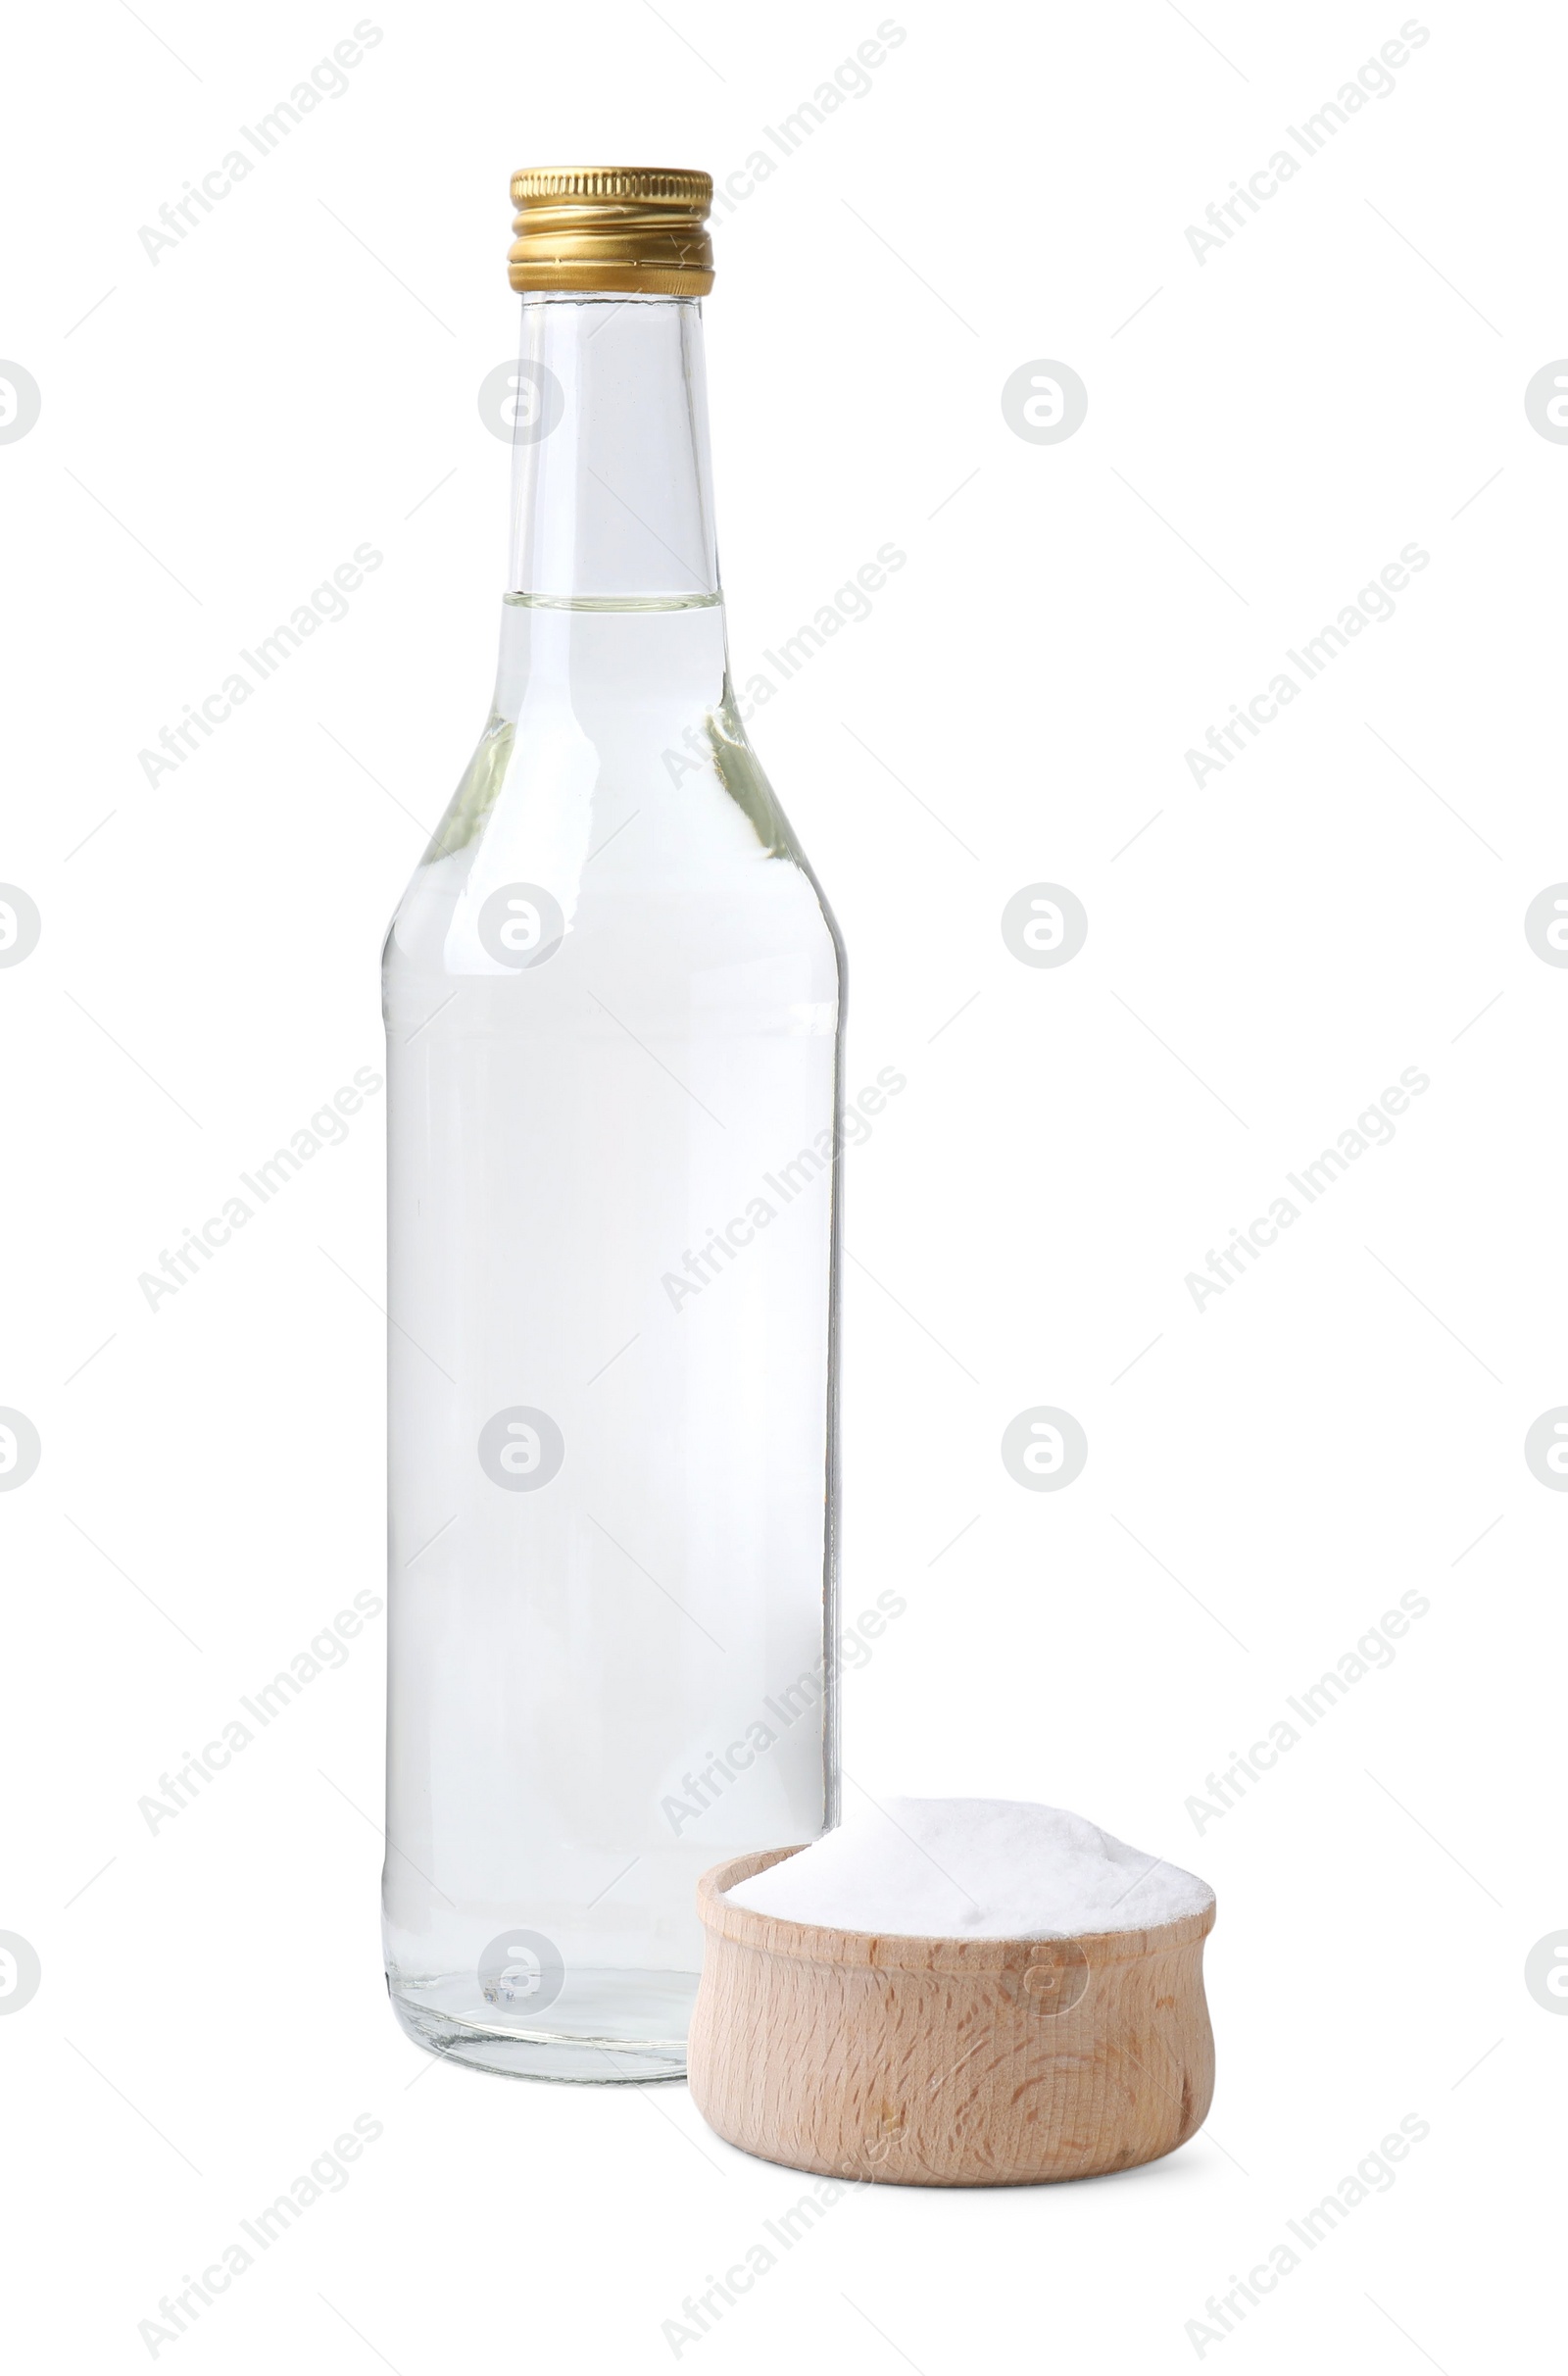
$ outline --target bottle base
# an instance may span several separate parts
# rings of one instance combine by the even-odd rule
[[[572,1986],[543,2013],[529,2019],[522,2005],[490,2004],[470,1977],[451,1976],[416,1982],[389,1972],[388,1991],[398,2022],[414,2042],[432,2054],[495,2075],[584,2084],[636,2084],[686,2077],[686,2034],[697,1986],[696,1974],[606,1970],[574,1973]]]

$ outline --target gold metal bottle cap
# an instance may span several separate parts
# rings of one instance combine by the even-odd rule
[[[659,169],[590,168],[586,169],[525,169],[514,174],[510,189],[515,210],[514,242],[509,251],[510,282],[514,290],[620,291],[701,297],[712,288],[712,248],[706,225],[712,195],[711,176],[705,172]]]

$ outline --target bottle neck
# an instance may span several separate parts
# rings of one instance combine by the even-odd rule
[[[531,606],[587,610],[715,608],[721,601],[712,507],[700,302],[690,298],[530,293],[524,297],[514,457],[510,600]]]

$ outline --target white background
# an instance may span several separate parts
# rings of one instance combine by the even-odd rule
[[[1526,945],[1526,904],[1568,872],[1559,720],[1568,451],[1531,428],[1524,386],[1568,347],[1560,228],[1564,25],[1546,7],[1421,8],[1430,38],[1299,173],[1201,264],[1184,235],[1398,32],[1402,8],[899,6],[906,39],[715,231],[720,277],[707,310],[717,488],[738,676],[892,540],[908,565],[754,720],[753,734],[834,904],[852,956],[850,1088],[896,1064],[909,1083],[848,1163],[847,1610],[893,1586],[910,1605],[847,1689],[847,1770],[869,1789],[1045,1798],[1203,1872],[1220,1898],[1207,1959],[1220,2075],[1208,2129],[1171,2160],[1103,2182],[1005,2193],[859,2192],[679,2356],[705,2370],[1078,2365],[1146,2375],[1194,2363],[1203,2309],[1410,2113],[1431,2135],[1205,2358],[1273,2371],[1518,2365],[1546,2301],[1549,2090],[1568,2033],[1525,1989],[1525,1955],[1568,1919],[1555,1853],[1565,1504],[1525,1466],[1526,1426],[1568,1397],[1560,1212],[1567,977]],[[679,2089],[581,2091],[489,2081],[418,2055],[386,2009],[376,1926],[384,1623],[156,1836],[136,1802],[380,1572],[383,1482],[380,1105],[156,1313],[136,1281],[379,1050],[377,957],[385,922],[483,721],[504,567],[508,450],[480,423],[477,385],[513,349],[508,174],[518,163],[651,162],[734,170],[876,29],[878,5],[381,5],[381,38],[328,101],[155,264],[137,234],[352,31],[356,9],[91,5],[12,20],[1,170],[12,265],[0,348],[41,386],[38,425],[0,450],[8,554],[1,874],[38,904],[38,950],[0,977],[8,1132],[1,1399],[41,1430],[38,1473],[1,1503],[7,1851],[0,1922],[38,1950],[43,1986],[1,2029],[16,2364],[142,2367],[139,2325],[364,2112],[383,2128],[350,2174],[159,2358],[220,2370],[666,2367],[664,2324],[808,2188],[717,2143]],[[350,604],[175,770],[149,784],[137,757],[365,541],[385,557]],[[1431,1088],[1239,1282],[1199,1310],[1184,1281],[1410,1065]],[[1431,556],[1408,589],[1223,770],[1196,785],[1183,757],[1412,541]],[[1232,1809],[1198,1826],[1187,1802],[1407,1592],[1431,1603],[1404,1641]],[[1020,965],[1000,937],[1003,904],[1034,881],[1068,885],[1089,910],[1088,946],[1059,970]],[[1005,1422],[1043,1403],[1080,1417],[1090,1461],[1069,1491],[1021,1492],[998,1457]],[[1068,442],[1026,443],[1002,417],[1008,374],[1044,357],[1082,374],[1090,411]]]

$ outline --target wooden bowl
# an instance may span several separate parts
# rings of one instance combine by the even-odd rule
[[[800,1850],[792,1848],[740,1857],[710,1869],[698,1886],[707,1948],[689,2046],[689,2089],[704,2118],[725,2141],[765,2159],[838,2178],[931,2186],[1026,2184],[1097,2175],[1155,2159],[1185,2143],[1204,2121],[1213,2090],[1213,2044],[1201,1974],[1202,1941],[1214,1923],[1215,1906],[1156,1928],[1040,1940],[933,1938],[851,1932],[780,1919],[729,1904],[726,1891]]]

